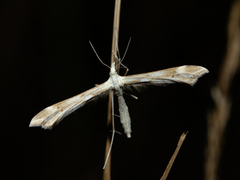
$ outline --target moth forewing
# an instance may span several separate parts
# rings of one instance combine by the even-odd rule
[[[109,80],[104,83],[99,85],[84,92],[75,96],[55,104],[44,109],[36,115],[35,115],[31,121],[29,126],[31,127],[40,126],[43,128],[47,129],[51,129],[54,125],[58,124],[62,119],[71,113],[84,105],[98,96],[107,91],[112,87],[111,80],[110,82]]]
[[[71,113],[84,105],[88,102],[92,100],[96,97],[109,90],[110,89],[114,89],[118,97],[120,120],[123,126],[124,130],[128,137],[131,137],[131,122],[127,106],[125,101],[123,97],[123,93],[122,88],[126,87],[130,85],[135,86],[133,85],[149,84],[156,85],[176,83],[185,83],[190,85],[194,85],[200,76],[209,72],[206,68],[200,66],[196,66],[188,65],[166,69],[152,72],[139,74],[135,75],[125,76],[119,76],[116,71],[115,67],[115,63],[112,63],[110,70],[110,77],[106,82],[73,97],[60,102],[46,108],[37,114],[31,121],[29,127],[37,126],[41,126],[46,129],[51,129],[55,125],[59,123],[62,119]]]
[[[185,83],[193,86],[197,81],[199,77],[209,72],[206,68],[200,66],[186,65],[185,66],[181,66],[162,70],[146,73],[139,74],[135,75],[126,76],[122,78],[124,85],[129,85],[146,84],[159,85],[163,84],[180,83]]]

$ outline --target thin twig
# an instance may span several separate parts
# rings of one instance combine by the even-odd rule
[[[205,180],[218,180],[217,173],[220,159],[222,151],[221,151],[223,143],[224,138],[224,134],[230,114],[231,106],[231,102],[229,94],[230,87],[234,76],[238,69],[240,64],[239,60],[240,56],[240,17],[240,0],[236,0],[232,5],[231,11],[229,16],[228,29],[228,39],[227,50],[226,55],[219,74],[219,78],[216,86],[212,89],[211,94],[213,99],[215,103],[215,108],[213,112],[209,114],[208,118],[207,147],[205,153]]]
[[[168,164],[165,170],[163,175],[162,176],[160,180],[166,180],[169,173],[173,164],[180,149],[186,137],[187,133],[183,133],[180,138],[178,142],[177,146]]]
[[[111,65],[114,61],[115,63],[117,72],[119,72],[119,64],[120,63],[116,62],[117,60],[112,52],[115,52],[113,53],[117,54],[117,46],[119,30],[120,14],[121,0],[115,0],[114,18],[113,27],[112,41],[111,58]],[[108,163],[107,163],[103,173],[103,180],[111,180],[111,153],[112,152],[108,153],[111,146],[111,141],[109,136],[107,136],[105,151],[105,160],[108,156]],[[113,121],[114,120],[114,116],[112,116],[113,106],[112,107],[113,102],[113,98],[112,94],[113,94],[112,90],[110,90],[109,97],[108,109],[107,124],[108,128]]]

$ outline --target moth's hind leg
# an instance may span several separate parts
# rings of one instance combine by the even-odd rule
[[[129,68],[123,64],[122,63],[120,64],[125,70],[124,76],[126,76],[129,70]]]

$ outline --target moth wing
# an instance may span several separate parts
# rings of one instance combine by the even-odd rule
[[[193,86],[202,75],[209,72],[206,68],[200,66],[188,65],[184,65],[186,66],[182,66],[161,70],[152,72],[126,76],[122,77],[122,79],[124,86],[127,85],[133,85],[131,86],[144,84],[153,85],[159,85],[177,83],[184,83]]]
[[[40,126],[43,128],[47,129],[51,129],[54,125],[58,124],[62,119],[76,110],[103,93],[109,90],[112,86],[113,85],[109,82],[111,81],[106,81],[106,82],[88,90],[82,93],[70,98],[57,103],[44,109],[34,116],[30,123],[29,127],[33,127]]]

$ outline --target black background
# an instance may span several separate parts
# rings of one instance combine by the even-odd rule
[[[75,95],[106,81],[109,75],[109,69],[101,64],[89,45],[90,39],[101,58],[106,64],[110,64],[114,1],[58,0],[38,0],[34,1],[26,0],[9,0],[1,2],[0,36],[1,70],[1,113],[0,126],[2,177],[30,179],[71,179],[94,180],[102,179],[102,169],[104,162],[105,141],[108,131],[106,127],[107,109],[107,98],[102,98],[90,103],[67,117],[57,126],[50,131],[39,128],[28,128],[32,117],[41,110],[50,105]],[[128,74],[142,73],[182,65],[200,65],[209,69],[210,73],[202,77],[193,88],[186,85],[170,85],[166,87],[150,87],[142,92],[132,91],[140,99],[136,100],[126,96],[125,98],[129,108],[132,121],[132,139],[127,138],[118,119],[116,119],[116,128],[122,135],[116,134],[112,152],[112,179],[148,179],[155,180],[160,178],[175,148],[180,135],[185,131],[190,131],[167,179],[204,179],[204,152],[206,145],[206,139],[207,115],[214,107],[210,94],[210,90],[216,83],[220,66],[225,54],[227,38],[227,22],[231,4],[230,0],[218,1],[195,0],[173,1],[159,1],[147,0],[130,1],[122,0],[119,42],[120,53],[124,53],[128,41],[131,36],[132,41],[128,50],[124,63],[130,70]],[[240,100],[238,83],[240,74],[236,74],[231,90],[232,106],[232,111],[225,138],[219,172],[220,179],[240,179],[239,166],[233,164],[240,161],[239,150],[240,128],[238,107]]]

